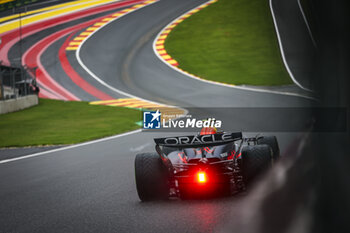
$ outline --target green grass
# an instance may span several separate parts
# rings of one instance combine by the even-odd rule
[[[113,135],[140,128],[135,122],[140,121],[142,114],[137,110],[119,107],[101,106],[90,105],[86,102],[67,102],[54,100],[40,99],[40,104],[34,107],[17,112],[0,115],[0,147],[47,145],[72,144]]]
[[[220,0],[190,17],[176,27],[170,34],[165,44],[165,48],[172,57],[179,62],[182,69],[206,79],[227,83],[236,84],[267,85],[272,85],[291,84],[292,82],[283,64],[280,53],[272,19],[269,7],[268,0]]]

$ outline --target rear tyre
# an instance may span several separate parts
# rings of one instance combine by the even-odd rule
[[[242,172],[243,178],[245,182],[246,183],[250,181],[258,175],[265,171],[270,167],[271,167],[272,161],[272,151],[269,145],[255,145],[253,146],[247,146],[242,149]]]
[[[263,145],[265,144],[270,146],[273,152],[273,160],[276,161],[280,156],[280,151],[277,139],[275,136],[265,136],[258,138],[257,142],[259,145]]]
[[[158,154],[154,153],[143,153],[136,155],[135,161],[135,172],[136,184],[138,195],[141,201],[147,201],[156,200],[167,199],[169,195],[169,183],[168,179],[169,175],[167,169],[161,160]]]

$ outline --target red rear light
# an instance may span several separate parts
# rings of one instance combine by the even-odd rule
[[[197,179],[199,183],[204,183],[208,180],[207,179],[205,172],[198,172],[197,175]]]

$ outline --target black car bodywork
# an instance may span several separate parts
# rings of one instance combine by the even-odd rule
[[[135,170],[137,190],[140,198],[143,201],[158,199],[166,199],[170,197],[191,198],[236,193],[245,189],[247,183],[254,177],[272,165],[275,160],[279,157],[279,150],[277,140],[275,136],[245,138],[240,131],[235,133],[221,133],[209,135],[199,135],[163,138],[158,138],[154,139],[156,146],[155,148],[157,153],[145,153],[137,155],[135,161]]]

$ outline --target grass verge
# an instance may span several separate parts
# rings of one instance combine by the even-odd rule
[[[140,128],[135,122],[140,121],[141,117],[140,111],[132,109],[118,107],[100,106],[90,105],[86,102],[67,102],[54,100],[40,99],[39,105],[22,111],[0,115],[0,147],[24,146],[47,145],[70,144],[82,142],[117,134]]]
[[[227,83],[235,84],[266,85],[274,85],[291,84],[292,82],[283,64],[279,49],[268,0],[219,0],[217,3],[213,4],[192,16],[181,23],[171,32],[165,43],[165,47],[167,51],[174,59],[178,61],[182,69],[206,79]]]

